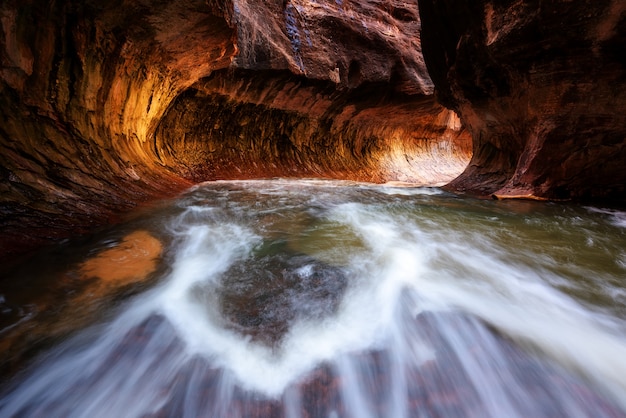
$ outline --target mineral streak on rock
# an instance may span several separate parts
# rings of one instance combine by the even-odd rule
[[[451,184],[450,188],[503,197],[547,198],[556,199],[599,197],[624,197],[626,180],[626,114],[624,110],[626,103],[626,6],[619,0],[584,1],[473,1],[419,0],[422,23],[422,47],[440,102],[456,110],[473,137],[474,147],[473,159],[464,173]]]
[[[284,69],[311,79],[332,81],[341,86],[356,87],[366,82],[387,82],[388,88],[410,93],[432,94],[433,87],[422,56],[420,40],[420,20],[416,2],[393,0],[342,1],[330,0],[309,1],[305,0],[233,0],[233,12],[232,20],[237,29],[240,52],[235,59],[236,67],[246,69]]]

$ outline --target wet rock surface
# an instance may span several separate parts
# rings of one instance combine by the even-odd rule
[[[345,273],[338,268],[330,266],[305,255],[290,254],[282,251],[275,253],[276,248],[265,248],[266,254],[260,254],[238,264],[226,272],[216,293],[222,316],[227,320],[227,327],[231,327],[238,332],[271,347],[278,347],[285,335],[296,321],[318,321],[328,317],[335,313],[342,299],[348,283]],[[273,243],[267,247],[282,247],[281,243]]]
[[[109,242],[107,247],[91,255],[85,255],[83,261],[65,266],[55,266],[46,271],[38,265],[28,265],[8,274],[8,279],[22,276],[25,283],[5,279],[1,282],[2,290],[0,297],[0,348],[5,355],[0,361],[0,380],[9,377],[18,371],[41,350],[45,349],[80,329],[106,318],[112,307],[119,302],[140,291],[153,282],[155,272],[161,267],[163,243],[146,231],[139,230]],[[46,256],[40,255],[36,263],[46,263]]]
[[[413,190],[347,183],[337,190],[338,182],[284,181],[209,182],[170,206],[131,224],[86,243],[81,255],[67,248],[69,258],[58,263],[59,275],[47,270],[48,288],[33,282],[21,284],[32,305],[7,295],[0,303],[0,313],[22,333],[2,333],[4,360],[23,368],[38,350],[43,355],[9,382],[0,366],[0,416],[64,416],[83,411],[126,416],[401,416],[456,416],[624,416],[622,398],[623,304],[611,296],[623,294],[623,266],[599,267],[619,260],[623,235],[614,223],[623,220],[624,212],[611,219],[599,213],[588,219],[582,208],[532,202],[496,202],[465,199],[438,191]],[[137,271],[161,265],[155,282],[113,264],[138,257]],[[122,298],[143,285],[145,292],[129,301]],[[611,237],[614,249],[608,252],[601,240]],[[571,297],[578,289],[588,297]],[[571,259],[590,259],[567,266]],[[164,256],[166,265],[151,260]],[[589,247],[590,239],[602,245]]]

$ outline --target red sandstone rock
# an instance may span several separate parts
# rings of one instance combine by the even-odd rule
[[[475,141],[472,164],[449,187],[503,197],[561,198],[595,196],[624,197],[625,176],[626,90],[623,47],[626,43],[625,7],[619,1],[579,2],[455,2],[439,0],[421,0],[421,23],[415,3],[397,0],[339,1],[186,0],[113,4],[67,0],[51,4],[37,0],[8,0],[0,6],[0,253],[6,255],[107,223],[141,202],[176,193],[191,181],[276,176],[311,176],[374,181],[403,181],[442,185],[456,175],[469,158],[468,135],[453,112],[446,110],[430,96],[435,82],[440,102],[458,112]],[[425,68],[419,31],[423,31],[429,75]]]
[[[441,102],[457,111],[474,139],[473,159],[465,172],[449,186],[456,190],[464,190],[503,197],[548,198],[624,197],[626,180],[624,165],[626,158],[626,96],[626,5],[621,1],[473,1],[419,0],[423,25],[422,35],[424,54]]]
[[[235,66],[246,69],[286,69],[311,79],[330,80],[341,86],[356,87],[365,82],[387,82],[390,88],[409,93],[432,94],[432,85],[422,57],[419,35],[420,27],[419,13],[415,2],[394,0],[343,1],[327,0],[310,1],[300,0],[231,0],[233,7],[232,21],[237,29],[240,52],[235,59]]]
[[[183,0],[172,3],[127,3],[123,5],[68,1],[51,3],[33,0],[3,2],[0,6],[2,29],[0,40],[0,229],[0,254],[18,253],[26,248],[93,228],[142,201],[174,193],[190,184],[164,168],[150,146],[151,136],[163,113],[179,92],[214,69],[228,66],[235,51],[232,30],[201,0]]]
[[[467,139],[452,113],[421,95],[433,93],[420,51],[418,11],[414,3],[393,0],[349,1],[217,1],[189,0],[112,4],[68,0],[51,4],[37,0],[10,0],[0,4],[0,179],[0,228],[0,254],[9,254],[101,225],[143,201],[178,192],[192,181],[222,178],[307,175],[377,181],[391,180],[442,183],[455,176],[467,159]],[[217,138],[218,130],[202,133],[203,124],[242,126],[243,120],[254,120],[265,132],[259,144],[252,130],[233,130],[231,136]],[[204,81],[216,69],[231,67],[236,77],[220,75]],[[458,159],[441,164],[456,153],[455,138],[462,138]],[[216,147],[228,143],[228,153]],[[193,109],[185,109],[193,95]],[[196,113],[204,107],[206,115]]]
[[[195,90],[179,97],[163,119],[155,137],[163,161],[191,180],[226,179],[285,176],[296,177],[319,177],[376,182],[403,181],[427,185],[443,185],[461,173],[470,158],[471,144],[454,113],[435,103],[432,96],[389,94],[376,86],[364,86],[356,90],[340,91],[330,82],[308,82],[290,74],[270,72],[229,71],[219,73],[194,85]]]

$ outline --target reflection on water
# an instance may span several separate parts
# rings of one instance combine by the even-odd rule
[[[8,287],[0,299],[5,325],[1,332],[9,353],[27,351],[33,332],[49,345],[32,365],[5,385],[0,400],[0,416],[352,417],[516,417],[623,417],[626,403],[626,214],[620,211],[531,202],[478,201],[447,194],[435,189],[401,188],[339,182],[276,180],[208,183],[78,247],[71,243],[42,258],[54,265],[28,266],[11,273],[27,283],[63,293],[53,301],[68,307],[53,312],[45,292]],[[130,264],[139,267],[151,281],[134,290],[78,299],[74,295],[89,295],[127,275]],[[84,276],[94,276],[86,283],[59,286],[60,278]],[[127,248],[137,246],[137,264],[129,263]],[[61,334],[48,326],[57,322],[68,324]]]
[[[101,280],[104,284],[111,283],[117,286],[135,281],[143,280],[156,269],[157,260],[162,251],[162,243],[145,231],[133,231],[114,247],[105,250],[81,264],[79,273],[83,279],[95,277]]]

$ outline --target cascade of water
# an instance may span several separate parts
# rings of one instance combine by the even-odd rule
[[[309,181],[215,182],[194,188],[152,223],[166,231],[171,240],[166,258],[171,264],[159,283],[128,302],[113,320],[82,331],[49,351],[5,389],[0,400],[0,416],[127,417],[167,416],[258,417],[411,417],[415,416],[576,417],[626,416],[626,344],[624,320],[624,229],[606,216],[622,216],[620,212],[567,208],[534,203],[511,207],[512,203],[468,201],[434,190]],[[591,251],[599,261],[588,260]]]

